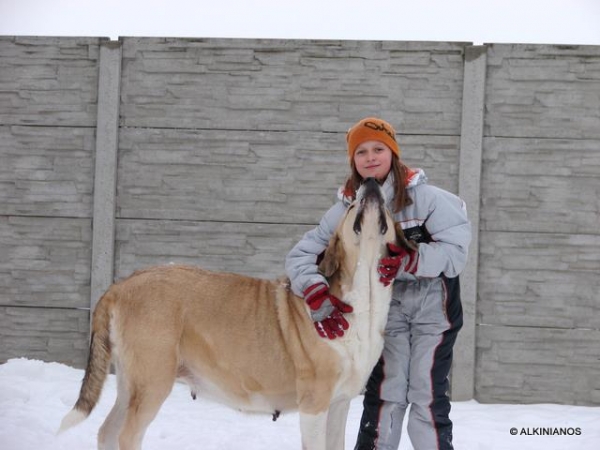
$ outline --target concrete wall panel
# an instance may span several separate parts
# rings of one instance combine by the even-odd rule
[[[186,220],[213,220],[241,222],[298,223],[317,223],[322,215],[335,201],[337,188],[342,185],[349,172],[344,133],[276,132],[261,132],[214,130],[122,129],[120,139],[120,155],[118,181],[117,216],[123,218],[152,218]],[[437,185],[456,192],[458,171],[458,138],[443,136],[398,136],[407,163],[423,168]]]
[[[583,234],[600,234],[600,139],[565,139],[485,138],[484,143],[482,184],[482,229],[494,231]]]
[[[101,38],[41,37],[18,37],[0,36],[0,125],[82,126],[95,127],[98,78],[98,68],[97,63]]]
[[[600,58],[599,46],[528,45],[522,44],[491,44],[488,49],[488,57],[486,109],[486,136],[505,137],[595,139],[600,137]]]
[[[0,253],[3,257],[0,261],[0,305],[11,306],[62,308],[89,308],[89,295],[91,247],[91,223],[89,219],[79,219],[36,217],[0,216]]]
[[[122,125],[143,127],[296,131],[300,130],[345,132],[349,126],[365,114],[379,114],[402,126],[400,132],[414,134],[460,134],[460,123],[464,43],[284,40],[198,39],[128,38],[123,43]]]
[[[303,233],[311,229],[314,225],[292,225],[249,223],[175,221],[162,220],[117,220],[116,277],[121,278],[128,276],[131,272],[149,265],[175,263],[194,264],[209,270],[233,272],[256,277],[274,279],[285,275],[284,266],[285,256]]]
[[[584,405],[597,405],[600,401],[600,347],[598,343],[600,339],[600,331],[596,330],[541,328],[530,327],[481,326],[478,330],[477,345],[477,364],[476,397],[480,402],[503,403],[554,403]]]
[[[90,218],[92,211],[94,129],[90,128],[56,127],[0,126],[0,201],[0,215],[52,216]]]
[[[77,309],[47,308],[28,308],[0,306],[0,362],[12,358],[23,357],[51,362],[57,362],[81,368],[85,366],[87,359],[89,340],[89,310]]]

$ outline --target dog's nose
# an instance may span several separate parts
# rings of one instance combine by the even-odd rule
[[[363,183],[364,194],[363,197],[364,199],[375,200],[380,203],[381,197],[381,192],[380,187],[376,179],[371,177],[365,179]]]

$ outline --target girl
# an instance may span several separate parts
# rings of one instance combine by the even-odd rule
[[[408,433],[415,450],[452,450],[452,423],[449,418],[448,376],[452,359],[452,349],[462,322],[458,274],[465,268],[471,232],[464,202],[453,194],[427,184],[427,179],[422,169],[413,170],[402,164],[394,128],[382,119],[370,117],[357,122],[347,133],[347,147],[351,172],[344,187],[339,190],[337,203],[325,213],[318,226],[305,234],[286,257],[286,270],[295,293],[304,297],[309,306],[316,330],[324,338],[334,339],[343,335],[349,324],[343,315],[352,311],[351,307],[329,293],[327,282],[317,269],[318,256],[324,251],[339,221],[363,180],[372,176],[381,183],[394,218],[401,226],[407,238],[419,245],[413,253],[389,244],[389,256],[381,260],[378,270],[383,284],[394,283],[393,296],[385,332],[385,344],[381,359],[374,369],[366,387],[363,413],[355,450],[394,450],[398,448],[405,412],[409,404]]]

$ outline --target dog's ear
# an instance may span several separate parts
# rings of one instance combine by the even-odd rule
[[[417,251],[418,247],[417,243],[412,240],[407,240],[401,227],[397,221],[395,224],[395,230],[397,245],[403,248],[408,251]]]
[[[343,257],[343,249],[337,232],[331,239],[325,251],[321,260],[318,265],[319,267],[319,271],[327,278],[333,276],[338,270],[340,266],[340,262]]]

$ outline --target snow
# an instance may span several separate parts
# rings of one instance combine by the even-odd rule
[[[60,435],[56,435],[62,417],[70,410],[78,395],[83,371],[60,364],[24,359],[13,359],[0,366],[0,450],[42,450],[46,449],[85,450],[96,448],[96,433],[111,407],[116,394],[114,375],[109,376],[99,404],[86,421]],[[597,450],[600,440],[600,407],[590,407],[547,404],[528,405],[482,404],[474,401],[452,403],[455,449],[467,450]],[[297,413],[283,413],[275,423],[269,415],[248,415],[202,399],[192,400],[187,385],[177,384],[146,433],[143,449],[214,450],[254,450],[272,448],[283,450],[301,448]],[[353,448],[362,409],[360,397],[353,401],[348,419],[346,449]],[[576,435],[539,435],[542,428],[552,430],[557,428]],[[413,448],[407,438],[406,423],[400,450],[409,450]],[[513,436],[510,431],[514,426],[518,433]]]

